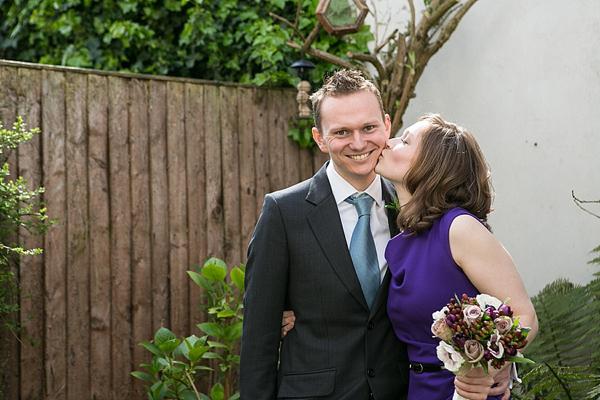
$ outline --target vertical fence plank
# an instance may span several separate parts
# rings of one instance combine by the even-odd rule
[[[20,390],[21,398],[28,399],[41,399],[43,394],[43,385],[32,385],[31,382],[43,382],[43,366],[44,308],[43,271],[44,259],[43,255],[24,257],[20,259],[20,281],[22,293],[25,297],[21,300],[21,323],[27,327],[27,335],[38,343],[34,346],[25,343],[21,348],[21,381]],[[18,114],[22,116],[28,130],[41,126],[41,94],[42,72],[38,70],[23,69],[19,71],[19,89],[20,97]],[[41,135],[37,134],[30,140],[20,145],[18,152],[19,173],[27,182],[28,191],[42,187],[41,142]],[[19,230],[19,242],[26,248],[43,248],[43,238],[39,236],[32,236],[24,227]],[[29,316],[34,317],[28,321]]]
[[[68,398],[75,400],[89,397],[89,300],[88,294],[89,282],[89,269],[87,181],[87,144],[86,103],[87,80],[85,74],[73,73],[66,73],[66,139],[67,191],[67,345],[67,372]]]
[[[256,213],[257,219],[260,214],[265,194],[271,191],[270,185],[269,154],[269,126],[268,121],[270,114],[268,109],[269,99],[271,91],[257,89],[255,92],[254,105],[256,112],[254,120],[255,127],[254,134],[254,142],[255,150],[254,154],[255,160],[256,182]]]
[[[0,365],[1,369],[0,374],[0,390],[5,391],[11,398],[19,396],[20,388],[19,382],[20,376],[20,347],[16,338],[10,333],[6,331],[6,335],[0,336]],[[3,81],[3,85],[0,88],[0,115],[3,125],[7,129],[12,129],[17,116],[18,95],[18,72],[16,68],[6,67],[0,67],[0,77]],[[3,161],[0,167],[7,161],[10,173],[5,179],[9,181],[16,179],[18,170],[18,159],[16,151],[9,151],[7,158],[2,158]],[[17,281],[19,278],[19,269],[17,264],[11,260],[7,265],[0,266],[0,268],[6,268],[11,270]],[[9,315],[10,318],[15,318],[17,322],[20,318],[18,313]],[[6,239],[13,242],[17,239],[16,235],[11,235]],[[20,299],[17,297],[13,300],[20,303]],[[2,330],[6,329],[2,326]]]
[[[42,98],[42,129],[44,184],[46,190],[44,197],[49,217],[57,219],[56,223],[47,233],[45,237],[45,343],[45,379],[46,386],[45,397],[49,399],[66,399],[67,383],[67,363],[66,350],[67,336],[66,325],[67,321],[66,310],[66,251],[67,243],[66,226],[67,222],[65,132],[65,78],[63,73],[45,70],[43,75]]]
[[[148,116],[150,123],[149,129],[150,135],[150,178],[151,200],[152,286],[152,331],[158,330],[164,322],[169,323],[169,216],[167,170],[167,141],[166,134],[167,130],[166,123],[167,119],[166,112],[166,83],[162,82],[152,81],[149,88],[150,95]]]
[[[185,116],[184,99],[184,87],[182,83],[168,82],[167,87],[167,142],[168,164],[170,252],[170,262],[171,324],[173,332],[178,336],[189,336],[189,329],[188,286],[189,278],[186,272],[188,268],[187,217],[186,169],[186,149],[184,120]]]
[[[282,132],[280,133],[283,137],[284,163],[284,177],[285,187],[290,186],[300,181],[300,146],[287,135],[290,127],[289,122],[290,118],[294,116],[296,112],[296,99],[289,94],[294,93],[290,91],[282,91],[282,101],[280,111],[282,115]]]
[[[223,205],[222,188],[221,159],[221,136],[220,129],[219,88],[208,84],[204,89],[204,93],[205,139],[206,185],[207,227],[207,256],[212,257],[223,257]]]
[[[109,207],[108,156],[108,85],[107,78],[99,75],[88,75],[88,165],[90,256],[90,310],[91,314],[90,351],[90,398],[97,400],[105,400],[112,399],[111,365],[111,282],[109,225],[110,221]]]
[[[113,363],[112,367],[113,397],[121,399],[131,399],[132,330],[131,309],[131,222],[130,169],[128,131],[128,93],[127,80],[117,77],[108,77],[109,99],[109,177],[110,211],[111,253],[112,290],[111,294],[112,308],[112,331]]]
[[[239,88],[239,109],[238,122],[240,135],[239,140],[240,186],[240,209],[241,213],[240,232],[242,262],[246,263],[246,250],[248,245],[257,219],[256,192],[257,177],[255,171],[255,154],[254,139],[255,135],[261,135],[264,133],[256,129],[255,120],[258,116],[259,111],[255,105],[254,100],[256,96],[257,89]]]
[[[146,81],[132,79],[129,102],[130,126],[129,135],[131,154],[131,192],[132,214],[132,289],[133,369],[138,371],[140,363],[149,363],[151,358],[147,350],[137,344],[143,341],[148,341],[153,338],[152,325],[152,296],[150,226],[149,151],[148,114],[148,89]],[[133,399],[143,399],[146,392],[142,381],[134,378],[133,393]]]
[[[285,187],[285,177],[284,172],[285,167],[284,162],[284,140],[287,132],[284,132],[284,117],[281,112],[281,108],[283,99],[281,90],[271,90],[268,105],[268,113],[269,117],[268,121],[269,149],[270,191],[278,190]]]
[[[206,184],[205,173],[204,117],[203,102],[203,85],[186,83],[185,88],[186,93],[185,102],[186,118],[185,122],[187,175],[188,239],[189,269],[193,269],[193,265],[202,267],[206,254],[206,205],[205,188]],[[202,290],[197,284],[190,282],[189,301],[190,313],[189,317],[191,331],[194,332],[195,326],[201,322],[205,322],[206,318],[199,308]]]
[[[219,103],[221,116],[220,121],[222,140],[222,151],[223,205],[225,248],[224,259],[230,269],[241,262],[241,246],[239,230],[240,226],[240,198],[239,153],[238,149],[239,141],[238,136],[244,134],[238,127],[238,88],[221,86],[220,91],[220,98]]]

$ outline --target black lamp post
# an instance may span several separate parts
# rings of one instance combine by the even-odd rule
[[[291,67],[298,70],[298,74],[301,80],[301,81],[297,86],[298,93],[296,98],[298,105],[298,118],[307,119],[311,117],[311,110],[308,103],[311,86],[308,80],[308,74],[311,69],[315,68],[315,66],[312,62],[302,59],[301,60],[294,62]]]

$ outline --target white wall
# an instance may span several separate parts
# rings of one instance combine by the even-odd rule
[[[416,88],[417,97],[412,100],[403,120],[406,127],[426,112],[438,112],[446,119],[465,127],[475,134],[492,168],[496,197],[490,221],[496,235],[513,256],[530,295],[535,295],[547,284],[560,277],[585,285],[600,267],[586,263],[594,256],[588,253],[600,243],[600,220],[580,210],[571,199],[571,190],[581,199],[600,200],[600,5],[598,0],[480,0],[469,10],[448,42],[430,61]],[[403,15],[404,0],[375,0],[380,20]],[[600,215],[600,205],[594,204],[588,207]],[[405,23],[391,22],[388,28],[399,26],[404,28]],[[379,36],[384,37],[380,26]]]

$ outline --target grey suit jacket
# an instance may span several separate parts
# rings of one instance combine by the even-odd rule
[[[391,275],[387,271],[371,311],[367,306],[348,251],[339,214],[324,166],[313,178],[284,190],[265,196],[262,212],[249,245],[245,287],[245,306],[240,369],[240,391],[242,400],[273,399],[329,399],[368,400],[371,392],[376,400],[397,400],[406,397],[408,378],[406,346],[395,336],[386,311],[387,294]],[[281,316],[284,309],[293,309],[297,317],[295,326],[280,345]],[[382,179],[385,204],[391,204],[392,185]],[[392,234],[396,232],[394,216],[390,214],[390,227]]]

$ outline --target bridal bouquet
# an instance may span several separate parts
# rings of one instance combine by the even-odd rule
[[[521,355],[518,350],[526,346],[527,338],[530,328],[520,326],[518,317],[514,318],[507,299],[504,303],[492,296],[481,294],[472,299],[463,293],[462,298],[455,297],[441,310],[432,314],[434,321],[431,328],[432,334],[441,340],[437,348],[437,356],[444,364],[444,368],[458,375],[465,375],[470,369],[479,365],[488,373],[488,366],[498,369],[507,362],[517,362],[534,363]],[[455,392],[454,399],[462,399]]]

